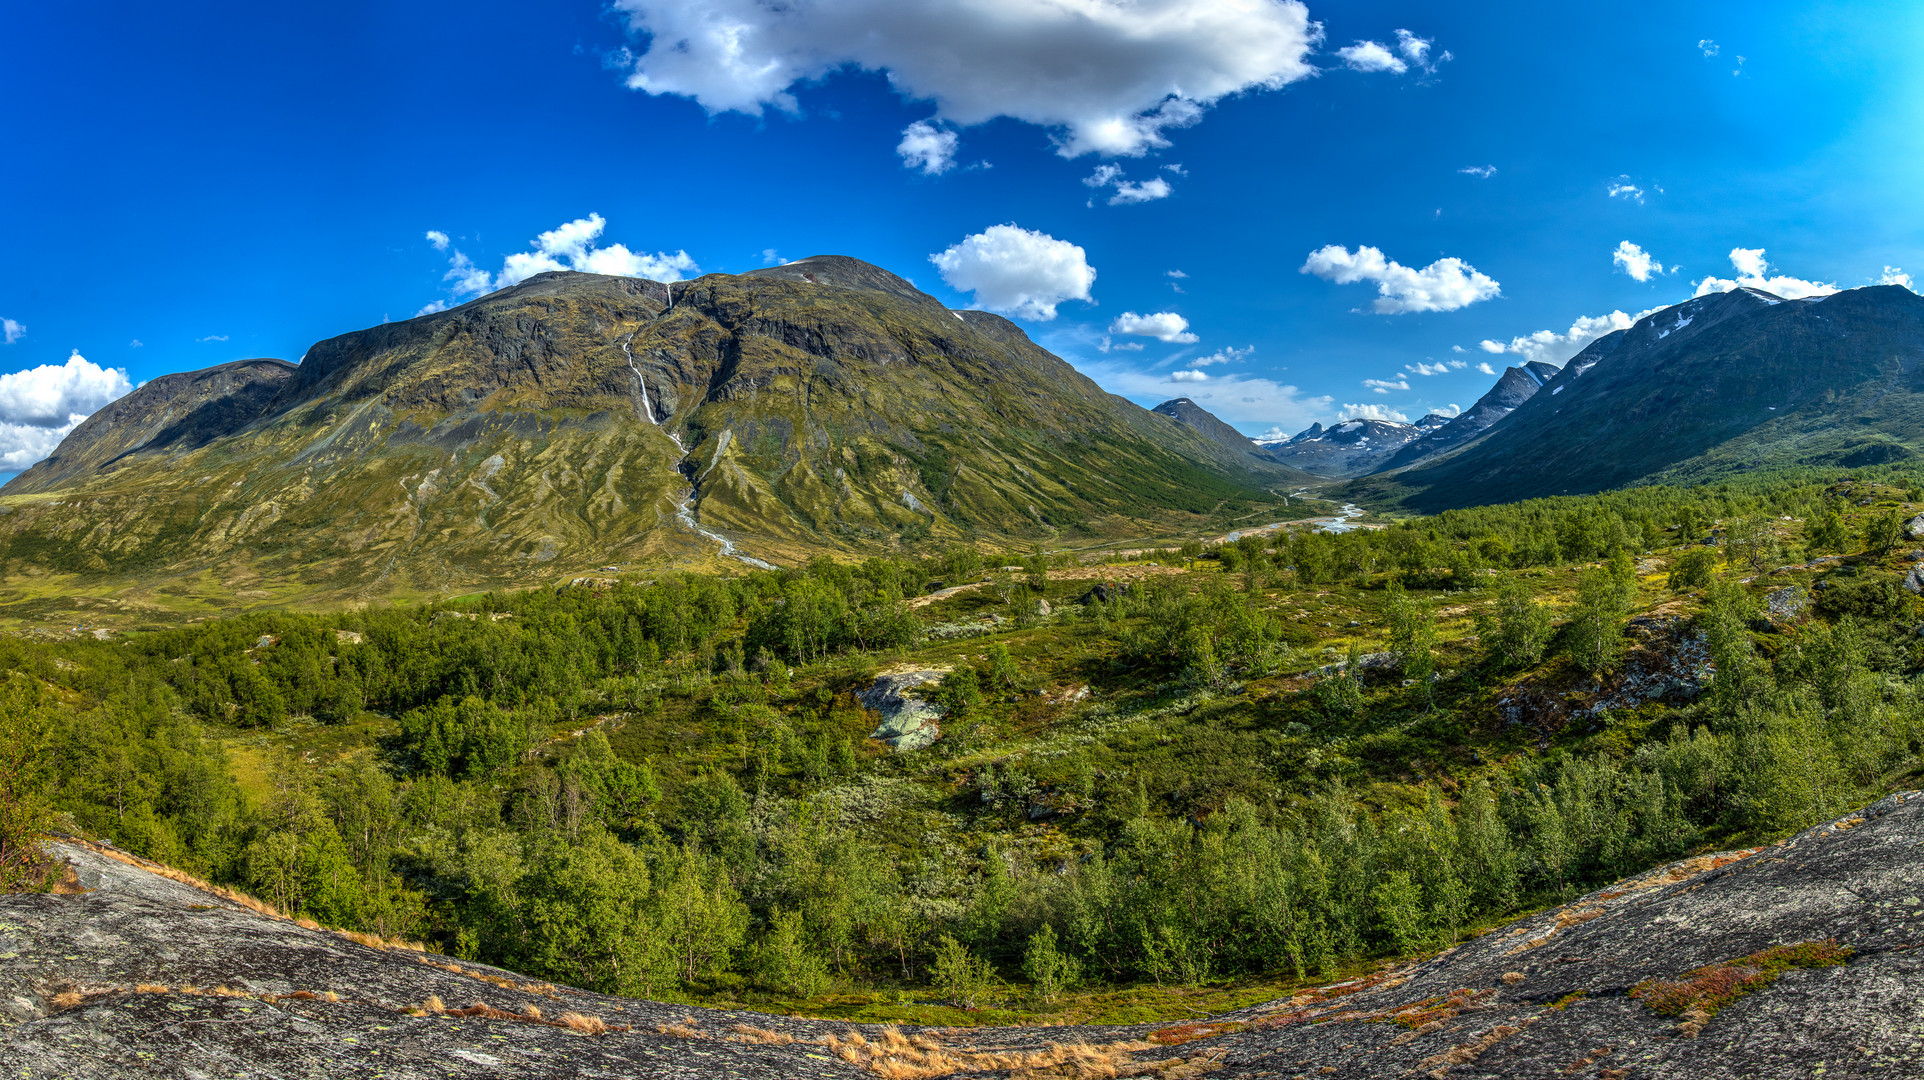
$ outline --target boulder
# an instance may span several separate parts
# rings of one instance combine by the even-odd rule
[[[1053,610],[1049,602],[1045,599],[1039,599],[1036,604],[1035,613],[1038,616],[1047,616],[1051,615]]]
[[[879,677],[871,688],[858,692],[856,696],[863,706],[880,714],[880,721],[869,737],[887,745],[892,749],[905,752],[925,748],[941,737],[941,730],[938,723],[943,711],[924,697],[919,690],[939,683],[947,671],[928,669],[885,674]]]
[[[1095,585],[1079,598],[1079,603],[1086,605],[1098,602],[1109,602],[1130,595],[1132,587],[1125,583],[1103,582]]]
[[[1905,524],[1905,533],[1908,538],[1914,540],[1924,540],[1924,514],[1920,514],[1908,520]]]
[[[1773,591],[1766,596],[1766,608],[1772,618],[1782,620],[1793,620],[1802,615],[1810,604],[1809,592],[1795,585]]]
[[[1915,594],[1924,594],[1924,562],[1919,562],[1912,567],[1905,578],[1903,584],[1906,589]]]

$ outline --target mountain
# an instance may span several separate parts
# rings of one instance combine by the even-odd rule
[[[1452,450],[1469,442],[1513,411],[1556,376],[1559,367],[1540,361],[1530,361],[1520,366],[1507,367],[1494,386],[1470,408],[1442,425],[1408,442],[1379,466],[1376,471],[1386,471],[1407,466]]]
[[[1423,511],[1559,494],[1594,492],[1638,483],[1711,481],[1738,473],[1806,467],[1852,468],[1911,459],[1924,447],[1924,298],[1900,286],[1874,286],[1791,302],[1753,288],[1708,295],[1657,312],[1586,347],[1543,387],[1466,448],[1438,462],[1349,484],[1348,495]]]
[[[1319,423],[1285,441],[1268,441],[1262,444],[1270,459],[1322,477],[1343,478],[1362,476],[1376,471],[1407,445],[1445,427],[1451,419],[1440,413],[1429,413],[1413,424],[1369,418],[1352,418],[1326,428]]]
[[[276,359],[250,359],[193,372],[164,375],[149,382],[95,412],[74,429],[50,455],[10,481],[3,490],[9,494],[31,494],[56,490],[89,475],[108,469],[127,456],[144,451],[151,453],[189,451],[239,429],[255,419],[299,368]]]
[[[1156,532],[1271,499],[1265,488],[1301,477],[1107,393],[995,314],[950,310],[897,275],[854,259],[826,255],[764,270],[672,284],[568,272],[546,273],[457,308],[320,341],[298,366],[265,359],[156,379],[75,429],[50,458],[0,489],[0,559],[12,578],[30,572],[195,576],[271,597],[309,587],[350,595],[402,595],[542,581],[600,564],[736,558],[783,563],[831,549],[857,553],[925,539],[998,542]]]
[[[310,1078],[376,1074],[400,1080],[518,1075],[564,1078],[733,1076],[750,1080],[874,1076],[1332,1077],[1477,1076],[1517,1079],[1916,1076],[1918,1061],[1915,989],[1924,979],[1914,851],[1924,827],[1924,792],[1902,792],[1770,847],[1687,858],[1461,942],[1422,961],[1377,970],[1214,1017],[1108,1026],[895,1028],[657,1003],[561,987],[483,964],[296,923],[108,847],[57,844],[73,880],[63,892],[0,895],[0,1054],[20,1075],[155,1078],[267,1075]]]
[[[1274,458],[1263,445],[1240,432],[1188,398],[1176,398],[1158,405],[1151,411],[1171,418],[1229,452],[1233,460],[1271,479],[1271,483],[1299,485],[1317,483],[1323,479],[1291,467]]]

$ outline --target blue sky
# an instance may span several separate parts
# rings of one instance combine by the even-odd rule
[[[1786,292],[1923,276],[1924,8],[1914,3],[1296,4],[1255,0],[799,0],[777,11],[751,0],[549,0],[540,4],[445,3],[12,5],[0,19],[0,341],[0,465],[15,470],[48,451],[75,418],[152,376],[258,355],[298,359],[312,341],[459,300],[546,264],[689,276],[826,253],[851,254],[897,271],[955,306],[997,307],[1105,386],[1145,404],[1189,395],[1251,434],[1369,410],[1399,418],[1471,403],[1505,364],[1536,356],[1558,361],[1623,318],[1735,280],[1767,280]]]

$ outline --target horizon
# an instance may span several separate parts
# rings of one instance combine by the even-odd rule
[[[1924,13],[1900,4],[1668,8],[1631,20],[1599,12],[1431,12],[1411,3],[1350,6],[1144,0],[1076,21],[1024,0],[914,5],[885,20],[856,0],[774,11],[749,3],[621,0],[529,10],[503,4],[412,4],[373,12],[265,13],[219,4],[183,21],[130,5],[20,13],[4,109],[18,166],[0,179],[12,258],[0,276],[0,475],[43,458],[80,419],[152,377],[257,357],[297,360],[314,341],[466,301],[545,269],[572,269],[674,280],[792,262],[804,252],[849,254],[899,274],[952,307],[997,311],[1109,391],[1146,407],[1184,396],[1248,435],[1286,434],[1356,416],[1406,422],[1469,407],[1507,366],[1568,357],[1643,313],[1717,290],[1753,285],[1792,298],[1879,283],[1913,284],[1924,228],[1906,181],[1924,143],[1924,75],[1904,61],[1924,33]],[[760,67],[718,64],[722,25],[746,32]],[[844,18],[877,28],[860,49],[843,45]],[[1053,59],[1074,53],[1098,62],[1065,73]]]

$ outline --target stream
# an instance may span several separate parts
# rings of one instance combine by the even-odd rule
[[[719,556],[736,559],[756,568],[771,570],[778,569],[774,565],[740,552],[734,542],[720,533],[705,528],[697,521],[695,503],[697,492],[692,480],[694,466],[690,459],[690,454],[678,433],[663,431],[676,445],[679,455],[675,466],[678,473],[690,479],[690,484],[678,502],[675,518],[690,530],[720,544]],[[660,422],[655,418],[643,375],[635,362],[629,347],[633,333],[619,342],[625,357],[638,382],[642,399],[642,413],[650,424],[660,427]],[[672,290],[670,290],[670,305],[672,308]]]

